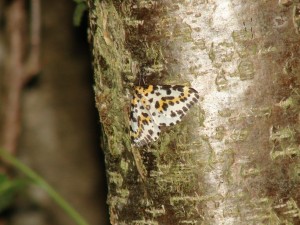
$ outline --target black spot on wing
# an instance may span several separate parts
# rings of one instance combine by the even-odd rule
[[[190,87],[188,91],[190,94],[194,93],[198,93],[195,89],[191,88]]]
[[[165,96],[160,99],[164,101],[170,100],[170,101],[174,100],[175,97],[173,96]]]
[[[157,85],[152,87],[154,88],[151,90],[155,91],[159,89],[159,86]]]
[[[170,95],[172,92],[172,88],[171,90],[172,86],[170,85],[163,85],[160,87],[162,88],[160,89],[165,91],[167,95]]]
[[[171,111],[171,117],[176,117],[178,115],[173,111]]]
[[[133,143],[135,139],[134,136],[131,136],[131,142]]]
[[[185,113],[181,110],[177,110],[177,112],[176,110],[177,114],[182,115],[180,114],[184,114]],[[184,106],[184,108],[185,108],[185,107]]]
[[[157,101],[156,100],[155,107],[157,110],[160,106],[159,102]]]
[[[137,122],[137,120],[135,116],[133,115],[134,113],[132,110],[130,113],[130,118],[133,122]]]
[[[144,119],[143,121],[142,119],[142,125],[141,126],[143,130],[143,127],[144,129],[143,124],[145,125],[148,125],[150,123],[148,121]]]
[[[181,102],[185,102],[187,99],[188,98],[184,97],[180,99]]]
[[[148,117],[148,114],[143,112],[142,114],[144,117]]]
[[[184,86],[180,85],[175,85],[174,84],[173,89],[177,91],[182,92],[184,91]]]
[[[164,111],[167,111],[168,105],[167,103],[163,103],[162,107]]]
[[[142,94],[138,93],[136,93],[138,99],[142,99]]]

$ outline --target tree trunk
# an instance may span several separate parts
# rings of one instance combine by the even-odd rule
[[[298,31],[300,22],[299,11],[300,6],[292,1],[251,1],[241,0],[223,1],[200,0],[198,1],[121,1],[89,1],[90,17],[90,39],[93,49],[94,61],[96,102],[99,112],[104,133],[103,148],[105,152],[109,194],[110,219],[112,224],[286,224],[300,224],[299,195],[300,170],[299,163],[299,93],[299,40]],[[129,132],[130,97],[133,92],[133,86],[140,83],[156,85],[163,84],[189,84],[198,91],[201,97],[199,104],[176,126],[166,129],[157,141],[139,149],[131,146]]]

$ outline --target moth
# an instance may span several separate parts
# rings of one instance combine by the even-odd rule
[[[161,126],[171,126],[176,124],[181,121],[183,117],[194,104],[198,102],[199,98],[198,92],[194,89],[187,86],[179,85],[149,85],[145,86],[135,86],[133,97],[131,101],[130,124],[130,131],[131,141],[134,146],[140,147],[157,140],[161,131]]]

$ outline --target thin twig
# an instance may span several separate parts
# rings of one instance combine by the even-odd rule
[[[24,47],[26,40],[24,30],[26,19],[24,0],[14,0],[10,5],[7,16],[7,31],[9,44],[9,48],[10,53],[8,57],[8,63],[5,72],[5,77],[7,89],[7,96],[4,116],[5,114],[3,130],[3,146],[13,154],[16,150],[21,127],[20,120],[20,109],[22,89],[27,82],[40,71],[40,28],[41,24],[40,11],[40,0],[31,0],[31,33],[29,43],[30,41],[30,48],[28,56],[28,60],[24,64]]]
[[[5,81],[7,98],[5,107],[5,116],[3,130],[3,146],[11,152],[15,152],[20,131],[20,96],[22,88],[22,82],[24,74],[23,60],[24,52],[24,25],[25,15],[24,4],[24,0],[14,0],[11,4],[8,10],[7,19],[7,31],[9,44],[8,48],[10,52],[8,58],[7,65],[5,71]]]

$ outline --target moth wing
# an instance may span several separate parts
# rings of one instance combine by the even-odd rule
[[[147,102],[148,100],[150,106],[149,110],[154,122],[160,126],[170,126],[178,123],[193,105],[198,102],[199,97],[198,92],[194,89],[186,86],[176,85],[160,85],[155,87],[153,93],[149,93],[147,97]]]
[[[131,103],[130,124],[130,128],[131,140],[134,145],[138,146],[142,146],[157,140],[160,133],[160,129],[151,116],[149,110],[147,110],[147,105],[149,104],[146,98],[144,97],[138,97],[135,93]]]

